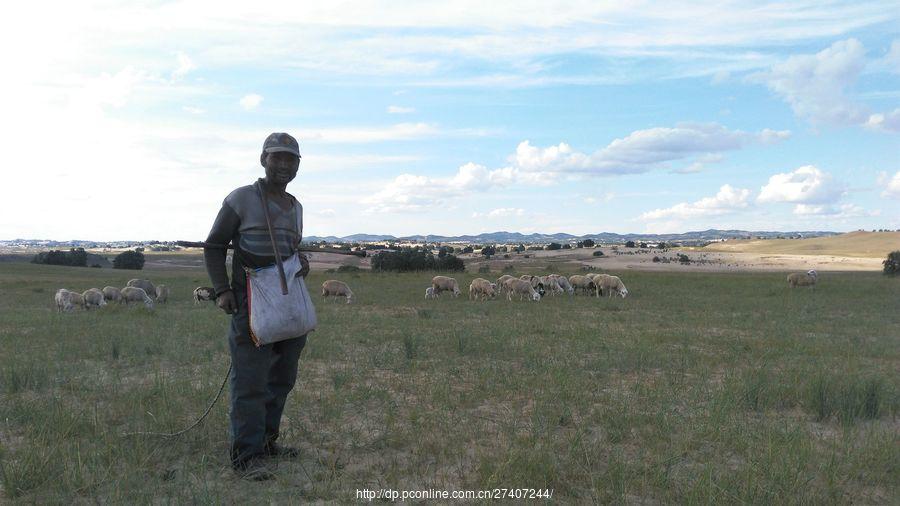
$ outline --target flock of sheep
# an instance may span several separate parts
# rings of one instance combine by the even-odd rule
[[[484,300],[505,294],[507,299],[511,301],[515,297],[524,300],[540,301],[545,295],[553,296],[563,294],[574,295],[578,293],[590,295],[611,297],[615,295],[625,298],[629,292],[619,277],[606,274],[597,274],[592,273],[585,275],[574,275],[567,278],[556,273],[544,276],[523,275],[518,278],[510,275],[503,275],[494,282],[478,277],[469,284],[469,299]],[[425,300],[437,298],[444,292],[450,293],[455,297],[460,294],[458,282],[453,278],[445,276],[434,276],[432,283],[425,291]]]
[[[508,301],[513,299],[538,301],[546,295],[553,296],[563,294],[574,295],[578,293],[600,297],[617,295],[625,299],[629,292],[619,277],[602,273],[591,273],[584,275],[573,275],[567,278],[556,273],[544,276],[523,275],[518,278],[510,275],[503,275],[494,282],[478,277],[469,284],[469,299],[484,301],[505,294]],[[102,289],[91,288],[81,293],[60,289],[56,292],[55,299],[58,312],[68,312],[78,307],[87,310],[93,307],[101,307],[110,302],[121,303],[142,302],[151,310],[155,305],[149,294],[154,294],[156,303],[165,303],[170,295],[167,285],[154,286],[148,279],[131,279],[122,290],[108,285]],[[444,291],[456,298],[461,293],[457,279],[440,275],[432,278],[431,286],[425,289],[425,300],[438,298]],[[321,296],[326,297],[343,297],[349,305],[355,297],[347,283],[334,279],[323,282]],[[786,278],[790,287],[814,287],[817,281],[817,271],[810,270],[804,273],[792,273]],[[202,300],[209,301],[216,299],[215,291],[209,287],[197,287],[192,293],[196,305]]]
[[[148,279],[130,279],[122,290],[112,286],[107,286],[102,289],[90,288],[81,293],[76,292],[63,288],[56,291],[55,300],[58,312],[70,312],[77,308],[86,310],[105,306],[110,303],[122,303],[141,302],[149,309],[154,309],[154,303],[166,303],[170,294],[169,287],[161,284],[156,286]],[[208,287],[197,287],[194,291],[195,304],[202,300],[215,300],[215,291]],[[152,299],[150,294],[155,295]]]

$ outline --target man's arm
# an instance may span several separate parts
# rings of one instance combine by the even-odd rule
[[[227,250],[223,248],[204,248],[204,259],[209,276],[217,296],[231,290],[226,265]],[[240,225],[240,218],[228,204],[223,203],[206,241],[206,243],[227,245],[237,233]]]

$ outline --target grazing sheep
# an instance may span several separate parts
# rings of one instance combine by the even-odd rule
[[[347,284],[341,281],[335,280],[328,280],[322,283],[322,296],[324,297],[333,296],[338,297],[338,296],[346,298],[346,304],[351,304],[353,297],[353,293]]]
[[[120,291],[118,288],[110,286],[105,286],[102,290],[104,297],[108,302],[122,303],[122,296]]]
[[[522,280],[529,281],[542,298],[545,293],[545,285],[541,281],[539,277],[531,275],[523,275],[518,279]]]
[[[481,278],[475,278],[471,283],[469,289],[469,299],[476,299],[480,297],[482,301],[488,298],[492,299],[496,296],[495,287],[496,285],[485,279]]]
[[[556,280],[561,289],[565,291],[569,295],[574,295],[574,290],[572,286],[567,278],[561,275],[555,274],[551,274],[549,277]]]
[[[91,306],[97,307],[101,307],[107,305],[103,292],[99,289],[95,288],[91,288],[81,293],[84,301],[84,307],[87,311]]]
[[[627,297],[628,291],[627,289],[619,277],[610,275],[595,276],[595,281],[599,280],[597,292],[598,297],[605,293],[608,297],[612,297],[613,292],[623,298]]]
[[[432,286],[436,295],[440,295],[441,291],[448,291],[452,292],[454,298],[460,296],[460,290],[457,281],[453,278],[445,276],[434,276],[432,280]]]
[[[551,276],[540,276],[540,282],[546,287],[547,291],[550,295],[554,295],[561,294],[563,291],[558,282],[558,279]]]
[[[787,280],[791,288],[809,286],[815,287],[817,280],[817,270],[810,270],[805,273],[792,273],[787,276]]]
[[[580,290],[582,294],[587,293],[591,295],[595,294],[596,287],[595,282],[586,276],[582,275],[574,275],[568,278],[570,284],[573,288],[573,290]]]
[[[126,305],[130,302],[143,302],[148,309],[153,309],[154,305],[153,301],[142,288],[131,286],[126,286],[121,290],[121,294]]]
[[[425,291],[425,300],[434,299],[438,297],[435,295],[434,288],[432,287],[428,287]]]
[[[170,292],[169,288],[165,285],[160,285],[156,287],[155,295],[156,295],[156,303],[166,303]]]
[[[541,295],[535,289],[529,280],[516,279],[508,280],[506,285],[507,295],[507,299],[511,301],[513,296],[514,295],[518,295],[521,300],[527,297],[534,301],[538,301],[541,299]]]
[[[130,279],[126,284],[126,286],[135,287],[143,289],[148,296],[156,294],[156,289],[152,282],[148,279]]]
[[[55,295],[55,300],[58,312],[68,312],[73,310],[76,306],[80,306],[83,310],[85,305],[83,296],[79,293],[70,291],[66,289],[58,289]]]
[[[500,292],[503,292],[505,288],[505,283],[510,279],[515,279],[515,277],[507,274],[502,276],[497,280],[496,284]]]
[[[200,303],[201,300],[206,301],[212,301],[216,300],[217,296],[214,289],[210,287],[196,287],[193,292],[193,296],[195,301],[195,305]]]

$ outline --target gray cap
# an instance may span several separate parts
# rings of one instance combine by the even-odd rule
[[[296,139],[287,133],[279,132],[269,134],[264,143],[263,152],[266,153],[289,152],[300,158],[299,145]]]

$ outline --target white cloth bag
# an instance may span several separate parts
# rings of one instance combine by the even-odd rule
[[[284,271],[288,287],[288,295],[282,295],[280,276],[276,266],[254,269],[247,269],[247,297],[250,331],[251,337],[257,347],[288,339],[302,336],[315,329],[317,322],[316,312],[303,278],[297,275],[301,268],[298,253],[295,252],[291,257],[283,262]]]

